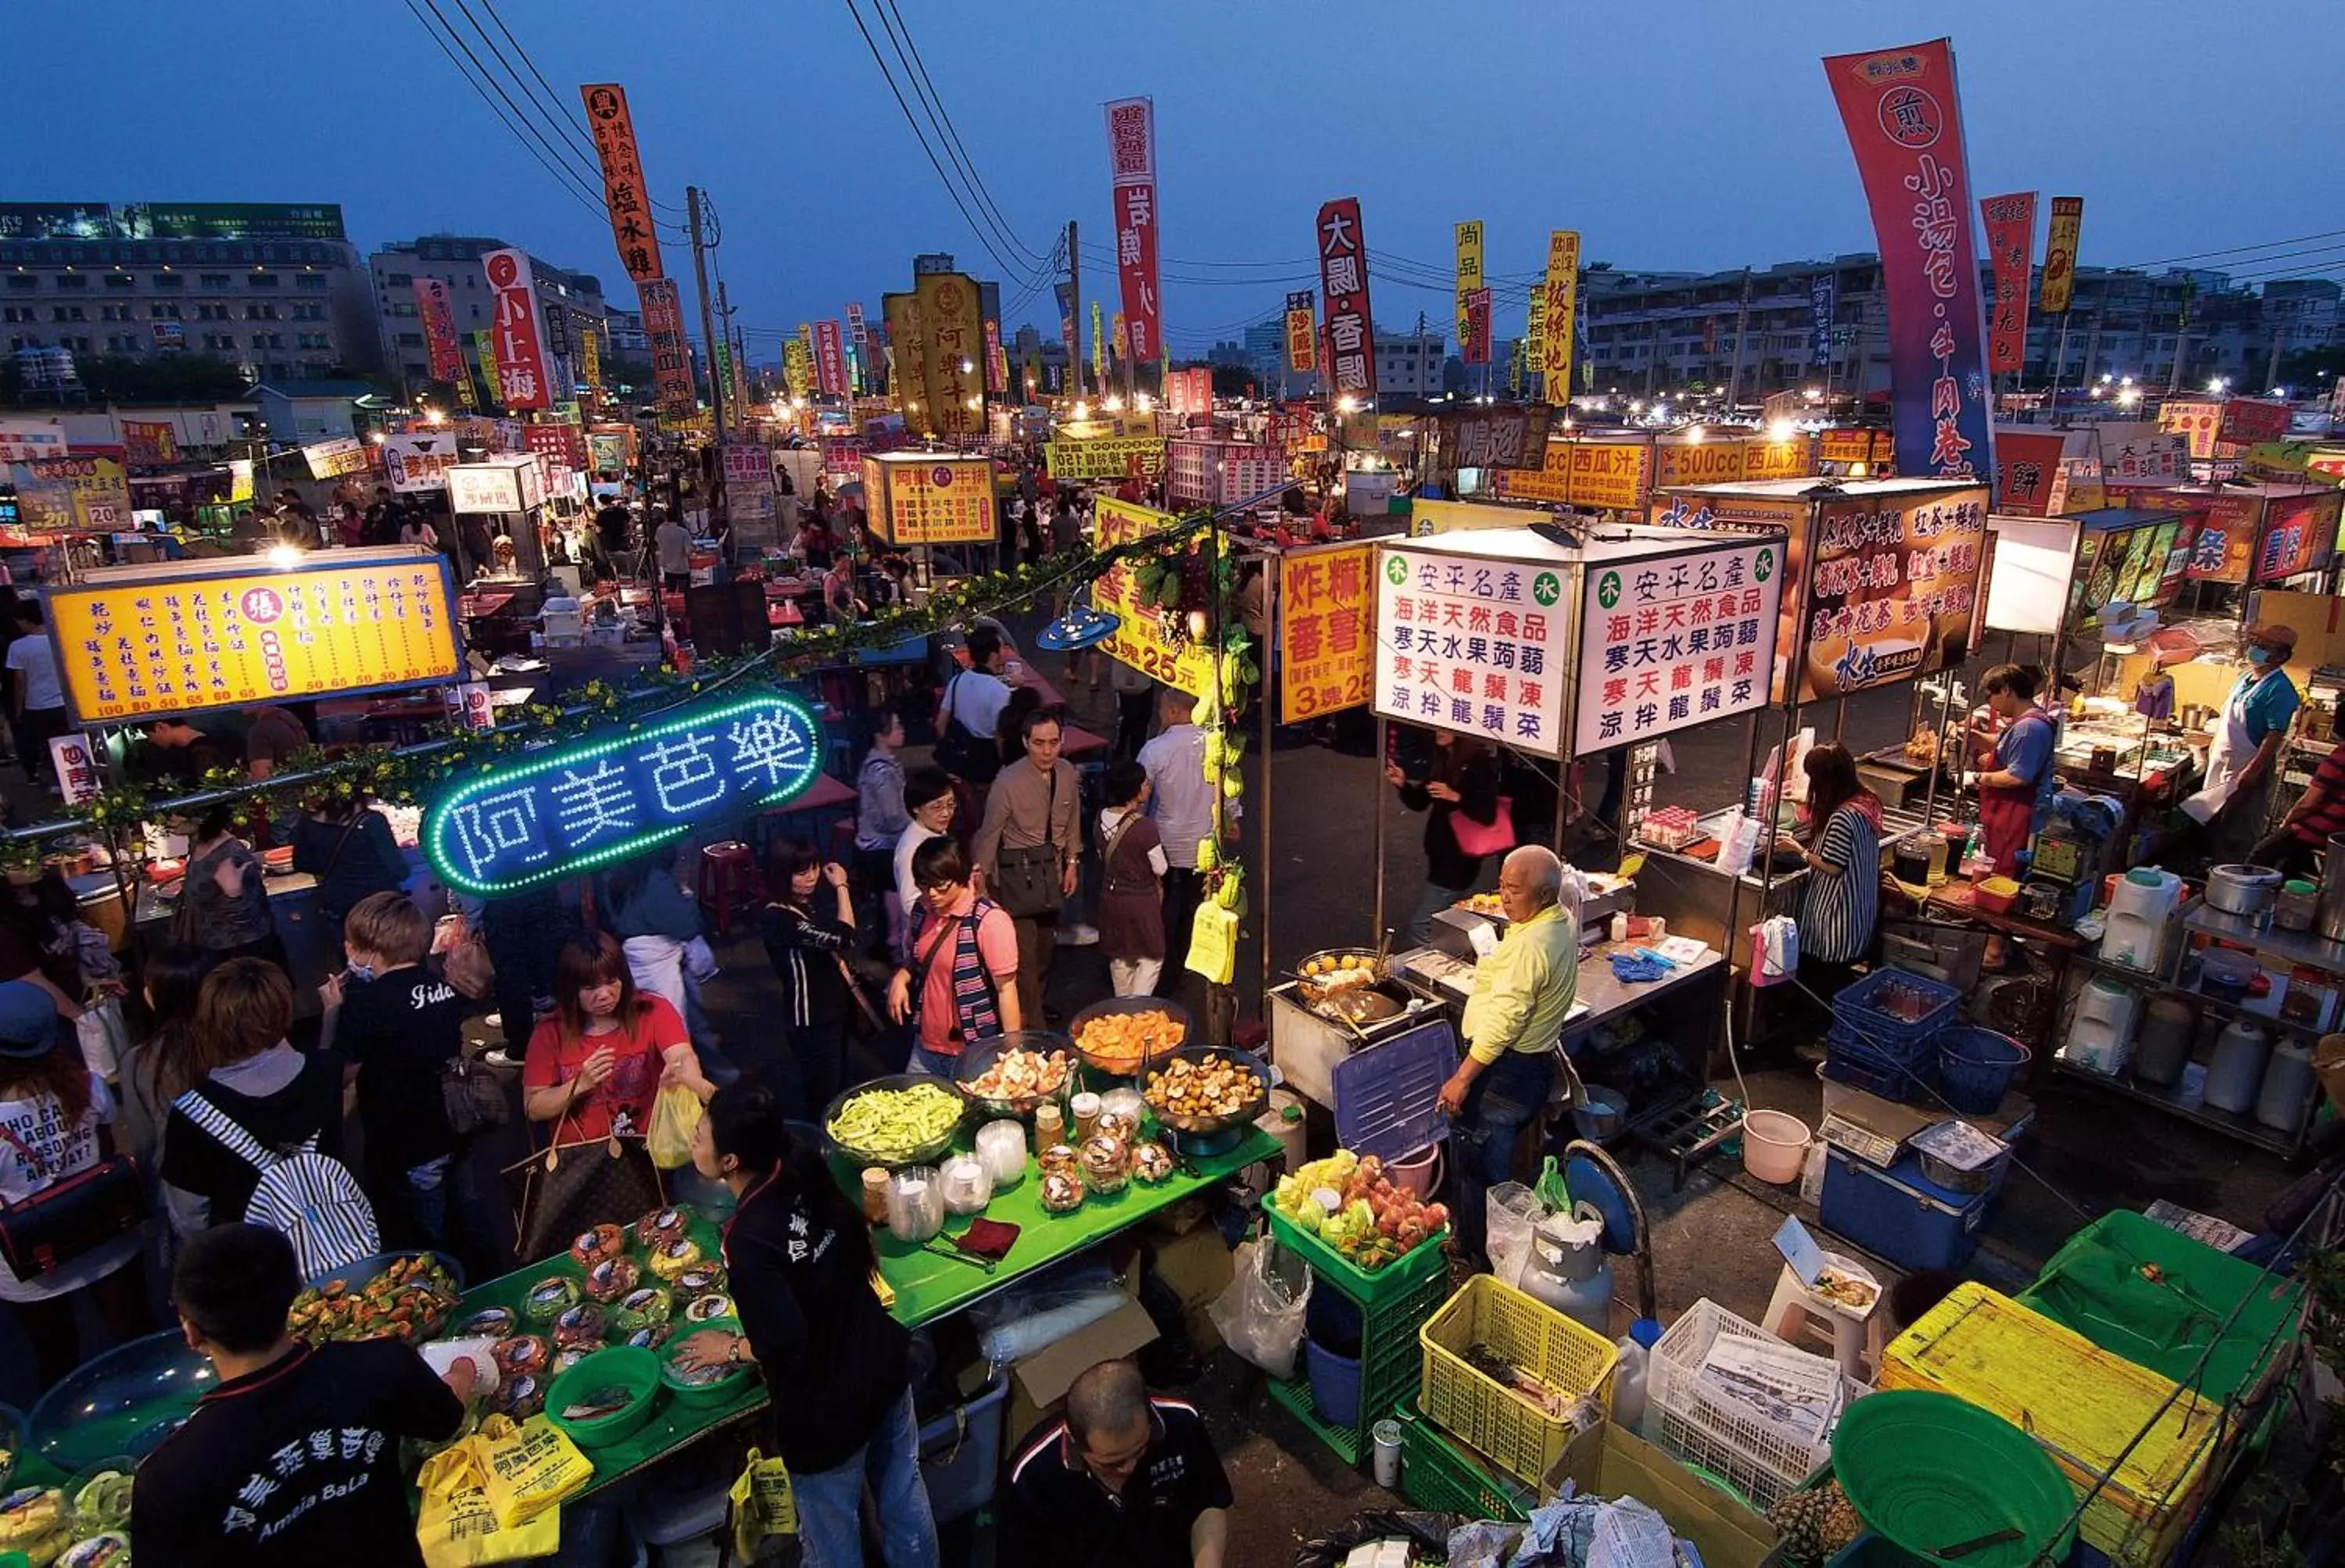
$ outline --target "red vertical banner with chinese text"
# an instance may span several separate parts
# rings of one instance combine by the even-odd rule
[[[986,369],[987,390],[989,394],[999,396],[1004,392],[1007,380],[1006,364],[1001,350],[999,321],[991,317],[985,320]]]
[[[2035,193],[2030,192],[1982,199],[1981,212],[1994,282],[1995,296],[1988,343],[1989,373],[2019,372],[2024,362],[2029,308],[2028,291],[2032,270],[2032,239],[2036,201]]]
[[[1104,106],[1110,146],[1116,257],[1131,362],[1142,363],[1163,358],[1160,301],[1158,214],[1152,99],[1143,97],[1112,101]]]
[[[694,382],[677,287],[673,280],[655,278],[639,281],[638,293],[647,346],[651,355],[661,414],[672,420],[691,419],[697,412],[698,402]]]
[[[1986,386],[1985,331],[1954,58],[1949,40],[1943,38],[1902,48],[1830,57],[1822,61],[1864,186],[1881,253],[1888,320],[1893,425],[1898,474],[1924,479],[1992,476],[1992,430]]]
[[[1373,400],[1376,385],[1367,260],[1362,229],[1360,204],[1355,197],[1325,202],[1318,212],[1315,234],[1320,264],[1327,341],[1325,360],[1329,389],[1335,395],[1353,394]]]
[[[509,249],[485,252],[482,260],[492,295],[492,340],[495,349],[498,401],[510,412],[550,408],[554,401],[552,394],[530,260],[524,251]]]
[[[411,283],[419,318],[428,351],[431,374],[435,381],[460,382],[465,372],[448,284],[437,279],[415,278]]]
[[[604,180],[606,206],[618,254],[631,280],[639,283],[664,276],[654,217],[650,207],[630,113],[624,90],[618,84],[588,84],[580,88]]]
[[[2046,252],[2038,309],[2046,315],[2064,313],[2070,308],[2081,228],[2082,198],[2051,198]]]
[[[845,396],[848,392],[845,353],[839,322],[827,320],[814,323],[817,382],[820,391],[824,395]]]
[[[1491,290],[1485,286],[1468,291],[1466,297],[1467,336],[1461,347],[1463,361],[1468,364],[1487,364],[1490,362],[1492,343],[1491,310]]]

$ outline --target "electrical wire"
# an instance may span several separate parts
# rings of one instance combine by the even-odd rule
[[[478,0],[504,39],[543,91],[543,101],[557,107],[554,117],[599,168],[600,155],[593,146],[580,106],[553,88],[527,50],[497,12],[493,0]],[[645,198],[655,209],[682,217],[685,209],[661,200],[645,192]]]
[[[442,36],[425,17],[415,0],[402,0],[409,10],[474,92],[523,146],[571,198],[598,215],[607,215],[606,208],[596,193],[582,188],[574,171],[551,160],[530,141],[516,124],[485,95]]]
[[[928,107],[932,125],[939,125],[948,148],[969,188],[1010,243],[1033,260],[1043,261],[1043,253],[1027,245],[1001,212],[974,165],[949,112],[944,107],[909,29],[893,0],[874,0],[874,6],[897,49],[899,62],[905,62],[917,93]]]

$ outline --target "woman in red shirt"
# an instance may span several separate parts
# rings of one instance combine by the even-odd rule
[[[618,942],[605,932],[574,935],[561,949],[556,973],[557,1013],[538,1025],[529,1040],[523,1075],[525,1113],[532,1121],[555,1122],[555,1144],[600,1142],[617,1133],[640,1136],[648,1130],[653,1100],[664,1084],[685,1084],[705,1103],[716,1089],[704,1075],[683,1021],[665,999],[638,993]]]

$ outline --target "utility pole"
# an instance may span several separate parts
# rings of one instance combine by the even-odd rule
[[[1426,365],[1426,316],[1421,310],[1416,318],[1416,339],[1415,373],[1416,382],[1416,394],[1420,397],[1432,397]]]
[[[1066,225],[1066,241],[1070,290],[1068,316],[1072,324],[1072,341],[1066,345],[1069,361],[1069,384],[1075,398],[1081,400],[1084,394],[1082,363],[1083,331],[1078,223],[1071,219]]]
[[[721,383],[716,351],[719,341],[715,333],[707,277],[700,193],[695,186],[686,187],[688,219],[710,388],[714,428],[721,433],[726,429],[726,402]]]
[[[1725,412],[1731,418],[1739,402],[1740,382],[1743,368],[1747,326],[1751,296],[1751,271],[1747,267],[1742,271],[1741,286],[1736,322],[1734,346]]]
[[[746,379],[739,335],[734,328],[726,283],[720,277],[717,286],[716,316],[723,324],[723,341],[727,344],[728,394],[736,425],[746,427]]]

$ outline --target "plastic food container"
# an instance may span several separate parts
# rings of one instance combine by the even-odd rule
[[[546,1391],[545,1410],[548,1420],[582,1448],[600,1448],[623,1441],[646,1423],[655,1410],[661,1377],[661,1361],[651,1351],[623,1346],[594,1351],[555,1378]],[[597,1414],[568,1413],[600,1406],[612,1400],[619,1400],[616,1407]]]
[[[924,1242],[941,1232],[946,1213],[945,1191],[939,1169],[924,1166],[897,1170],[890,1178],[888,1197],[888,1223],[890,1233],[898,1240],[917,1245]]]
[[[1017,1121],[1008,1119],[990,1123],[980,1129],[974,1140],[976,1156],[985,1167],[995,1190],[1005,1190],[1020,1183],[1025,1175],[1028,1155],[1028,1136],[1025,1127]]]
[[[951,1216],[967,1216],[981,1212],[990,1201],[992,1191],[991,1177],[984,1163],[975,1156],[963,1155],[949,1158],[939,1168],[946,1211]]]
[[[703,1408],[726,1403],[736,1396],[755,1373],[754,1367],[746,1363],[726,1367],[716,1372],[685,1373],[675,1362],[689,1334],[669,1344],[660,1355],[657,1379],[679,1406]],[[743,1330],[737,1318],[716,1319],[692,1330],[693,1334],[712,1331],[739,1336]]]

